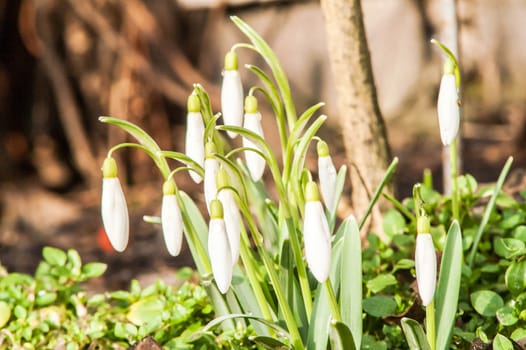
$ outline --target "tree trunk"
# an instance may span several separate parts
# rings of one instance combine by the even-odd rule
[[[350,165],[350,178],[352,189],[352,203],[355,214],[358,218],[362,217],[370,201],[373,194],[383,177],[389,163],[390,155],[385,125],[378,104],[368,46],[365,33],[360,0],[322,0],[321,4],[324,15],[328,42],[329,53],[338,97],[339,117],[343,132],[344,144],[348,161]],[[372,214],[372,228],[379,234],[383,233],[379,230],[381,219],[380,209],[375,209]]]

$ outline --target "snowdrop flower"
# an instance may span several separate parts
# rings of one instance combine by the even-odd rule
[[[240,231],[241,220],[238,206],[234,196],[234,192],[229,187],[228,176],[227,172],[224,168],[220,168],[217,173],[216,184],[217,182],[218,193],[217,197],[220,201],[224,210],[224,219],[232,256],[232,263],[234,266],[237,262],[239,257]]]
[[[186,135],[185,142],[185,151],[187,156],[196,162],[203,168],[204,163],[204,135],[205,129],[202,115],[200,111],[200,104],[199,97],[195,94],[191,94],[188,98],[187,106],[188,106]],[[199,183],[202,181],[202,177],[197,173],[193,171],[188,172],[195,183]]]
[[[328,146],[326,142],[320,140],[317,145],[318,161],[318,172],[319,176],[321,193],[326,206],[330,212],[334,211],[337,205],[335,196],[336,188],[337,172],[333,163],[330,155]]]
[[[444,74],[442,77],[439,91],[437,107],[441,139],[444,146],[450,145],[456,137],[459,129],[460,117],[458,92],[454,72],[454,64],[449,58],[444,65]]]
[[[206,145],[206,154],[204,164],[204,192],[205,200],[207,207],[210,213],[210,202],[214,199],[216,199],[217,194],[216,175],[219,165],[218,160],[214,156],[215,151],[216,153],[216,148],[214,142],[208,142]]]
[[[214,278],[221,293],[225,294],[228,290],[231,283],[233,267],[232,260],[232,255],[223,216],[223,208],[221,202],[215,198],[210,204],[210,217],[208,243],[208,250]]]
[[[104,161],[102,166],[103,180],[102,187],[101,210],[103,225],[110,242],[112,246],[116,251],[120,252],[124,251],[127,246],[129,238],[129,220],[127,206],[123,191],[117,173],[117,166],[115,160],[111,157],[107,157]]]
[[[305,196],[306,202],[305,206],[304,217],[303,233],[305,249],[305,254],[308,265],[312,273],[318,282],[322,283],[328,278],[330,270],[331,242],[329,227],[320,201],[318,188],[315,182],[311,181],[306,185]]]
[[[415,263],[416,275],[419,294],[422,300],[422,305],[427,306],[433,299],[436,287],[437,269],[437,265],[435,249],[430,231],[430,226],[429,219],[425,216],[419,216],[417,223],[417,233],[416,242]]]
[[[223,121],[225,125],[237,126],[241,127],[243,120],[243,89],[240,75],[238,69],[238,59],[236,51],[229,51],[225,56],[225,61],[221,93],[221,101]],[[235,138],[238,133],[228,131],[229,138]]]
[[[261,115],[258,109],[257,99],[254,96],[250,95],[245,98],[245,103],[244,128],[250,130],[263,138],[264,136],[261,124]],[[265,167],[265,160],[261,155],[249,150],[245,150],[245,157],[247,166],[250,174],[253,180],[256,181],[260,180],[263,174]],[[243,136],[243,147],[260,149],[257,145],[247,138]]]
[[[173,256],[178,256],[181,250],[183,238],[183,224],[181,212],[178,203],[176,193],[176,187],[173,180],[168,180],[163,185],[163,193],[161,215],[161,221],[164,239],[168,252]]]

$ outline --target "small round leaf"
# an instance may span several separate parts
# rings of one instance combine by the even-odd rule
[[[483,291],[478,291],[471,294],[471,302],[475,310],[480,314],[484,316],[491,317],[496,315],[497,310],[504,306],[504,302],[501,296],[493,291],[487,290],[481,290]]]

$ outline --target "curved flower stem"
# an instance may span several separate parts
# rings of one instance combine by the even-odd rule
[[[329,304],[333,318],[336,321],[341,322],[342,320],[339,307],[337,303],[334,291],[332,284],[328,278],[324,283],[325,287],[327,290],[329,300]]]
[[[433,299],[427,306],[426,309],[426,333],[429,345],[430,345],[431,349],[431,350],[435,350],[436,348],[436,337],[435,314],[435,307]]]

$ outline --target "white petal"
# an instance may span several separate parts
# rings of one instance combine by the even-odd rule
[[[417,279],[418,289],[423,305],[426,306],[432,301],[434,296],[436,285],[437,265],[435,249],[432,239],[431,234],[427,233],[417,234],[416,241],[415,266]]]
[[[328,224],[320,201],[312,201],[306,203],[305,207],[303,232],[306,258],[308,265],[312,273],[317,280],[322,284],[328,277],[330,272],[331,240]]]
[[[320,187],[323,199],[326,206],[330,212],[334,211],[337,205],[335,195],[336,188],[337,172],[330,156],[324,157],[318,157],[318,168],[320,183]]]
[[[204,157],[205,153],[204,146],[204,132],[205,130],[203,121],[202,116],[200,112],[189,112],[187,115],[187,123],[185,143],[185,151],[187,156],[202,166],[204,165]],[[199,183],[202,181],[202,177],[196,173],[190,170],[190,175],[192,179],[195,183]]]
[[[111,244],[116,251],[120,252],[124,251],[127,246],[129,237],[129,220],[126,202],[119,178],[115,177],[113,178],[103,178],[101,206],[101,211],[104,228]]]
[[[265,159],[258,154],[252,151],[245,151],[245,157],[247,166],[250,174],[253,180],[256,181],[260,180],[263,175],[265,167]],[[246,113],[244,117],[244,128],[245,128],[255,133],[264,138],[263,130],[261,124],[261,115],[258,111],[257,113]],[[247,138],[243,137],[243,147],[247,147],[251,148],[260,149],[259,147]]]
[[[208,248],[209,255],[212,267],[212,271],[218,287],[221,293],[225,294],[228,290],[231,284],[233,265],[232,266],[231,256],[232,256],[226,230],[225,224],[223,219],[211,219],[209,225]]]
[[[234,266],[237,262],[239,257],[240,231],[240,227],[241,221],[240,216],[239,209],[235,200],[234,195],[231,190],[226,189],[219,192],[218,198],[221,202],[223,206],[224,212],[224,219],[229,242],[232,256],[232,262]]]
[[[237,70],[225,70],[223,73],[223,77],[221,93],[221,101],[223,121],[225,125],[238,126],[242,126],[243,118],[243,103],[244,105],[243,89],[240,75]],[[236,137],[238,133],[230,132],[229,130],[228,135],[232,138]]]
[[[177,200],[175,193],[170,195],[164,195],[162,200],[161,219],[164,239],[168,252],[173,256],[178,256],[181,250],[183,237],[183,224],[181,212]]]
[[[437,107],[441,139],[444,146],[450,145],[456,137],[459,129],[460,115],[458,100],[459,99],[456,84],[455,76],[451,74],[447,74],[442,77],[439,91]]]
[[[205,170],[204,179],[204,191],[205,201],[209,211],[209,205],[211,200],[216,199],[217,194],[216,175],[219,165],[217,160],[213,158],[209,158],[204,160],[204,172]]]

